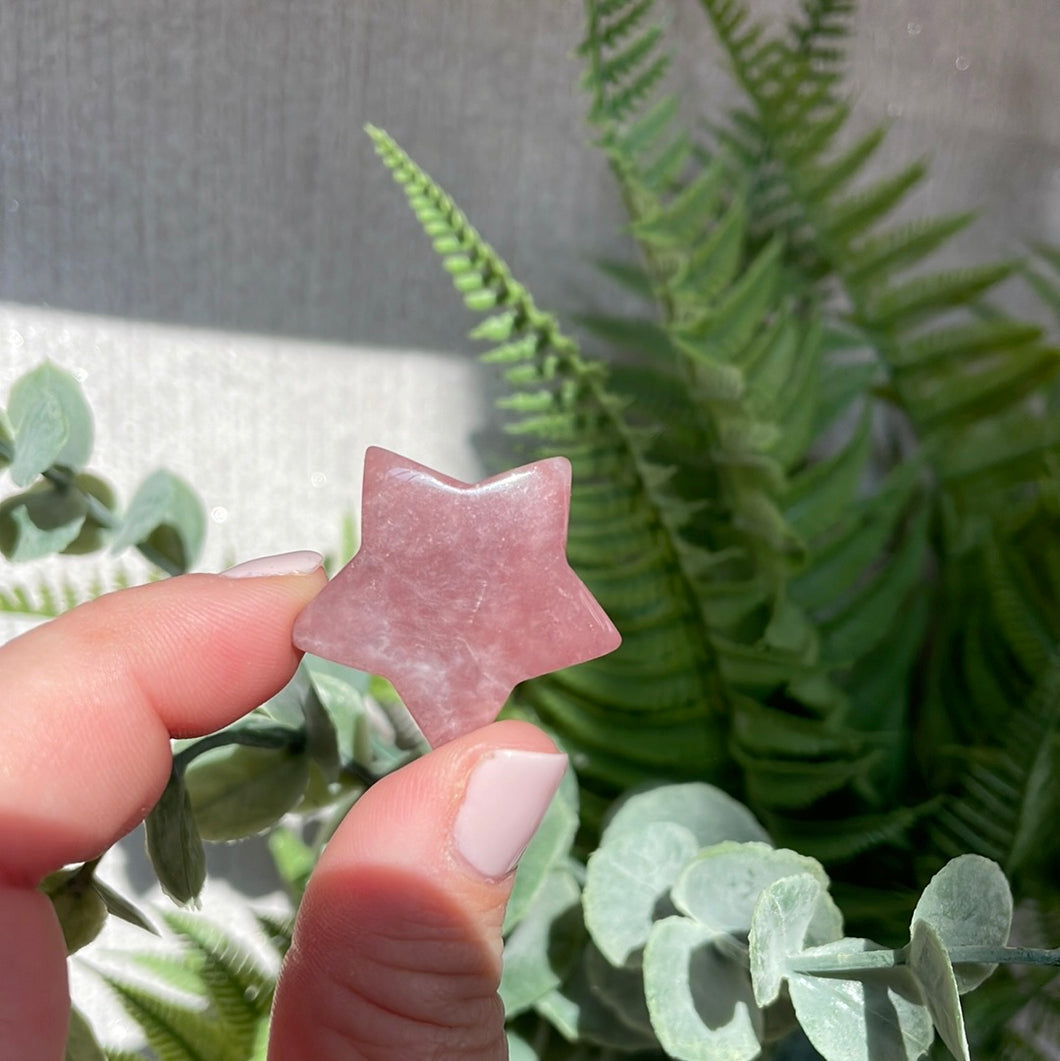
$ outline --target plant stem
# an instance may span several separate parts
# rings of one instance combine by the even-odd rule
[[[59,465],[55,465],[41,472],[42,477],[62,491],[75,490],[81,494],[85,504],[86,515],[99,525],[109,530],[116,530],[120,523],[118,517],[92,494],[76,485],[73,472]],[[178,575],[184,573],[182,568],[164,555],[145,543],[138,543],[136,548],[148,561],[169,575]],[[0,458],[10,463],[14,458],[14,446],[6,440],[0,437]]]
[[[298,748],[305,744],[305,735],[302,730],[279,724],[261,723],[255,721],[207,735],[173,755],[174,766],[178,771],[186,769],[193,759],[215,748],[233,745],[271,749]]]
[[[861,973],[904,965],[908,963],[908,946],[896,950],[860,951],[843,954],[805,954],[793,961],[791,968],[793,972],[823,975],[855,976]],[[1055,966],[1060,964],[1060,949],[1042,949],[1015,947],[980,946],[955,946],[948,951],[951,964],[1021,964]]]

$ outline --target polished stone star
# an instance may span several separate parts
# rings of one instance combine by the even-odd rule
[[[620,644],[619,634],[591,593],[571,569],[565,555],[571,483],[571,464],[563,457],[542,460],[473,484],[462,483],[384,449],[371,447],[365,457],[360,550],[297,619],[294,644],[309,652],[389,679],[433,747],[494,720],[516,683],[611,652]]]

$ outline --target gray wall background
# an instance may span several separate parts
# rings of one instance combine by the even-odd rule
[[[588,264],[595,255],[621,253],[620,209],[601,159],[586,145],[575,48],[581,32],[582,5],[571,0],[0,0],[0,300],[184,325],[436,350],[462,350],[469,322],[360,129],[366,120],[386,127],[451,191],[545,307],[568,311],[611,298]],[[961,248],[977,257],[1000,251],[1024,236],[1060,238],[1060,2],[1055,0],[864,0],[858,22],[850,79],[864,126],[891,115],[895,127],[881,161],[890,167],[930,150],[934,176],[916,203],[925,212],[979,204],[986,215]],[[674,0],[670,6],[685,46],[677,78],[710,106],[724,102],[728,88],[703,17],[694,0]],[[783,11],[791,5],[758,0],[756,12]]]

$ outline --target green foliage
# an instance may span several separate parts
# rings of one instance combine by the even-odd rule
[[[275,986],[275,974],[261,966],[232,932],[213,924],[202,916],[171,912],[165,916],[166,925],[180,946],[175,954],[150,952],[128,955],[130,970],[135,969],[139,976],[99,972],[133,1021],[143,1030],[153,1061],[256,1061],[264,1056],[269,1014]],[[106,1051],[109,1058],[122,1056],[116,1051]]]
[[[167,574],[181,573],[194,565],[202,545],[206,522],[200,501],[191,489],[173,474],[160,469],[148,477],[136,492],[124,517],[119,516],[115,494],[109,483],[83,470],[92,453],[94,430],[91,410],[75,377],[46,362],[22,376],[12,386],[6,411],[0,409],[0,470],[6,469],[14,485],[25,489],[0,502],[0,552],[11,561],[37,560],[55,553],[81,554],[99,551],[109,544],[115,552],[135,546],[148,561]],[[39,609],[32,606],[32,594],[18,588],[0,591],[3,609],[47,616],[55,599],[46,595]]]
[[[735,980],[722,1008],[736,1023],[695,1017],[727,980],[712,940],[725,926],[695,918],[676,883],[701,841],[678,812],[596,844],[607,803],[644,782],[712,783],[747,801],[778,843],[825,863],[833,883],[793,866],[754,885],[785,916],[770,930],[797,954],[800,917],[834,922],[847,896],[860,925],[892,938],[909,922],[917,890],[946,860],[969,850],[1001,864],[1029,888],[1056,851],[1046,822],[1056,803],[1055,674],[1060,596],[1055,539],[1059,431],[1048,411],[1060,355],[1040,325],[1008,318],[987,303],[1016,267],[1008,261],[932,270],[929,257],[974,221],[974,214],[893,221],[928,169],[923,161],[881,173],[884,127],[851,138],[841,76],[852,3],[807,0],[786,27],[755,21],[740,0],[701,0],[743,99],[728,115],[707,115],[705,140],[664,84],[674,60],[667,23],[649,0],[588,0],[582,58],[591,126],[619,185],[639,263],[609,263],[607,273],[646,301],[640,318],[583,318],[593,355],[541,311],[447,195],[382,131],[369,131],[471,309],[491,314],[471,335],[495,344],[483,357],[504,374],[500,408],[518,457],[566,453],[575,467],[569,557],[624,634],[623,650],[601,661],[523,684],[513,704],[549,725],[571,752],[582,790],[587,950],[534,1008],[568,1038],[615,1050],[601,999],[625,997],[600,966],[626,971],[654,952],[647,1015],[627,1049],[664,1049],[670,1057],[755,1055],[769,1023]],[[966,1050],[961,1012],[952,1004],[968,970],[950,970],[944,928],[918,927],[898,969],[869,984],[792,971],[790,1004],[819,1051],[853,1057],[878,1038],[899,1056],[917,1057],[932,1038],[932,1022],[958,1057]],[[812,939],[828,956],[890,952],[864,940],[838,946],[834,932]],[[1046,256],[1026,277],[1053,307],[1056,263]],[[775,1002],[785,957],[770,951],[764,991]],[[842,1029],[833,1014],[845,1005],[862,1015]],[[1010,909],[996,893],[987,905],[997,916]],[[695,954],[711,974],[689,975]]]
[[[107,592],[126,588],[134,583],[128,568],[118,562],[112,568],[96,571],[85,584],[76,583],[61,573],[53,577],[39,575],[24,582],[0,587],[0,612],[39,619],[53,618],[85,601],[93,599]]]

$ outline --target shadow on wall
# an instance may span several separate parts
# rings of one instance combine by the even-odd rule
[[[465,351],[470,319],[448,289],[404,203],[376,162],[361,126],[368,121],[387,127],[460,202],[544,307],[562,312],[614,297],[592,274],[591,259],[623,254],[620,208],[602,159],[584,144],[583,110],[572,51],[582,34],[580,4],[528,4],[520,0],[321,0],[309,6],[284,0],[150,0],[136,5],[82,0],[43,0],[0,6],[0,299],[124,317],[329,340]],[[1028,232],[1060,238],[1054,206],[1060,194],[1060,115],[1045,104],[1055,77],[1060,8],[1050,0],[1022,0],[999,7],[963,0],[864,5],[853,53],[858,101],[867,122],[896,116],[891,161],[935,150],[936,178],[921,201],[925,213],[981,204],[991,212],[990,229],[976,232],[976,256],[1004,250],[999,241]],[[713,63],[709,31],[695,0],[676,0],[670,5],[692,74],[683,78],[706,100],[724,99],[727,82]],[[752,9],[771,14],[782,4],[757,0]]]
[[[618,208],[603,161],[583,145],[582,108],[571,49],[581,30],[579,4],[540,6],[513,0],[318,2],[307,6],[283,0],[153,0],[138,4],[101,4],[88,0],[44,0],[0,9],[0,201],[0,299],[124,317],[340,341],[463,351],[471,319],[448,289],[413,218],[361,132],[365,121],[390,127],[460,198],[511,261],[553,305],[588,271],[585,254],[612,252]]]

